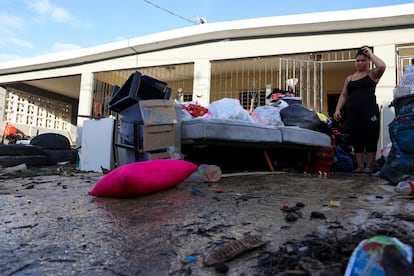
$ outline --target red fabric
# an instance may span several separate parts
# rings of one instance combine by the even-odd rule
[[[5,128],[3,136],[7,137],[13,135],[15,135],[17,132],[16,126],[15,128],[13,125],[7,124],[6,128]]]
[[[162,159],[157,160],[151,160],[132,163],[124,165],[113,170],[98,181],[95,186],[89,194],[93,196],[110,197],[129,197],[147,194],[174,187],[188,177],[197,170],[198,166],[195,164],[184,160]]]
[[[311,169],[311,173],[317,173],[321,172],[323,173],[327,173],[331,172],[331,169],[334,163],[335,153],[334,151],[335,137],[334,135],[331,135],[331,147],[329,148],[324,148],[317,151],[313,152],[312,157]]]
[[[208,113],[208,109],[200,105],[189,103],[191,104],[182,104],[182,108],[186,110],[194,117],[200,117]]]

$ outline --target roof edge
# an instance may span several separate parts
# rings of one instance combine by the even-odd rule
[[[272,28],[275,35],[279,34],[273,30],[280,28],[280,33],[283,28],[296,28],[299,26],[319,25],[323,26],[328,22],[333,22],[368,21],[383,18],[388,18],[410,16],[414,18],[414,3],[409,4],[393,5],[380,7],[335,11],[320,12],[258,18],[229,21],[208,23],[171,30],[101,45],[45,55],[10,61],[0,63],[0,75],[25,71],[34,66],[40,69],[45,69],[53,67],[91,62],[130,55],[137,54],[140,47],[148,46],[157,44],[159,49],[168,47],[175,43],[178,47],[177,41],[184,40],[185,44],[202,42],[211,40],[214,36],[218,39],[225,37],[230,39],[240,37],[240,32],[251,29],[259,29],[268,30]],[[343,30],[340,24],[336,24],[334,28],[332,26],[324,28],[332,30]],[[250,37],[255,37],[260,36],[260,33],[258,33]],[[315,30],[309,30],[310,33]]]

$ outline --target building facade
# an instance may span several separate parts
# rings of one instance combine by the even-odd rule
[[[387,124],[394,118],[393,108],[389,106],[393,98],[393,89],[398,83],[404,68],[414,58],[414,4],[408,4],[376,8],[271,17],[245,20],[203,24],[121,41],[90,48],[9,62],[0,63],[0,111],[3,116],[0,129],[8,122],[17,125],[30,135],[45,132],[57,132],[68,136],[74,144],[80,145],[83,122],[90,116],[109,116],[108,103],[114,86],[122,84],[132,72],[137,71],[168,83],[174,99],[198,102],[206,106],[211,102],[223,98],[238,98],[243,106],[247,109],[266,104],[267,91],[275,89],[291,90],[302,99],[303,104],[308,108],[331,116],[346,76],[354,72],[354,61],[356,50],[366,44],[387,63],[387,70],[377,86],[376,94],[381,110],[381,131],[380,148],[389,143]]]

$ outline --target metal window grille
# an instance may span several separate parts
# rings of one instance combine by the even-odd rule
[[[94,73],[93,95],[94,103],[99,102],[102,107],[102,115],[106,116],[112,113],[108,109],[108,105],[111,98],[114,85],[121,86],[133,72],[138,71],[143,74],[157,79],[166,82],[168,86],[172,90],[171,97],[173,99],[178,99],[178,91],[182,91],[184,101],[191,101],[192,98],[194,66],[193,63],[181,64],[160,66],[137,68],[121,70],[101,72]],[[92,105],[92,115],[95,111]]]
[[[409,44],[407,45],[398,45],[396,48],[396,60],[397,70],[396,81],[397,81],[396,85],[399,85],[404,72],[405,67],[410,64],[411,64],[414,58],[414,44]]]
[[[223,98],[235,98],[239,99],[241,104],[244,108],[249,109],[266,104],[266,87],[270,87],[270,91],[277,89],[290,92],[303,99],[303,102],[310,108],[317,110],[322,110],[322,89],[321,85],[322,79],[322,62],[309,59],[304,61],[302,55],[295,57],[266,57],[235,60],[217,61],[212,62],[211,93],[210,102]],[[288,84],[294,83],[294,85]]]
[[[307,108],[322,112],[324,111],[324,94],[323,79],[324,65],[344,62],[348,63],[354,61],[356,50],[354,49],[343,50],[313,53],[308,53],[279,56],[253,57],[240,59],[212,61],[211,84],[210,102],[223,98],[234,98],[239,99],[242,106],[247,109],[251,109],[253,104],[253,108],[268,103],[266,100],[269,92],[264,92],[268,86],[272,92],[275,89],[288,91],[301,98],[303,103]]]

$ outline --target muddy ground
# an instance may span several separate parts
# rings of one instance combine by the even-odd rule
[[[309,275],[312,271],[303,264],[310,261],[315,271],[329,271],[331,275],[342,275],[351,252],[362,239],[378,234],[396,237],[413,245],[414,205],[411,197],[396,196],[392,186],[379,178],[367,175],[346,173],[333,173],[325,176],[286,172],[237,174],[227,175],[217,184],[211,185],[193,180],[186,180],[174,188],[145,196],[125,199],[91,197],[88,193],[103,175],[102,173],[79,173],[69,168],[49,167],[46,172],[38,169],[16,177],[2,173],[0,185],[0,275],[216,275],[220,273],[232,275]],[[229,260],[223,259],[219,265],[206,266],[202,264],[218,246],[245,238],[251,235],[259,235],[266,244]]]

